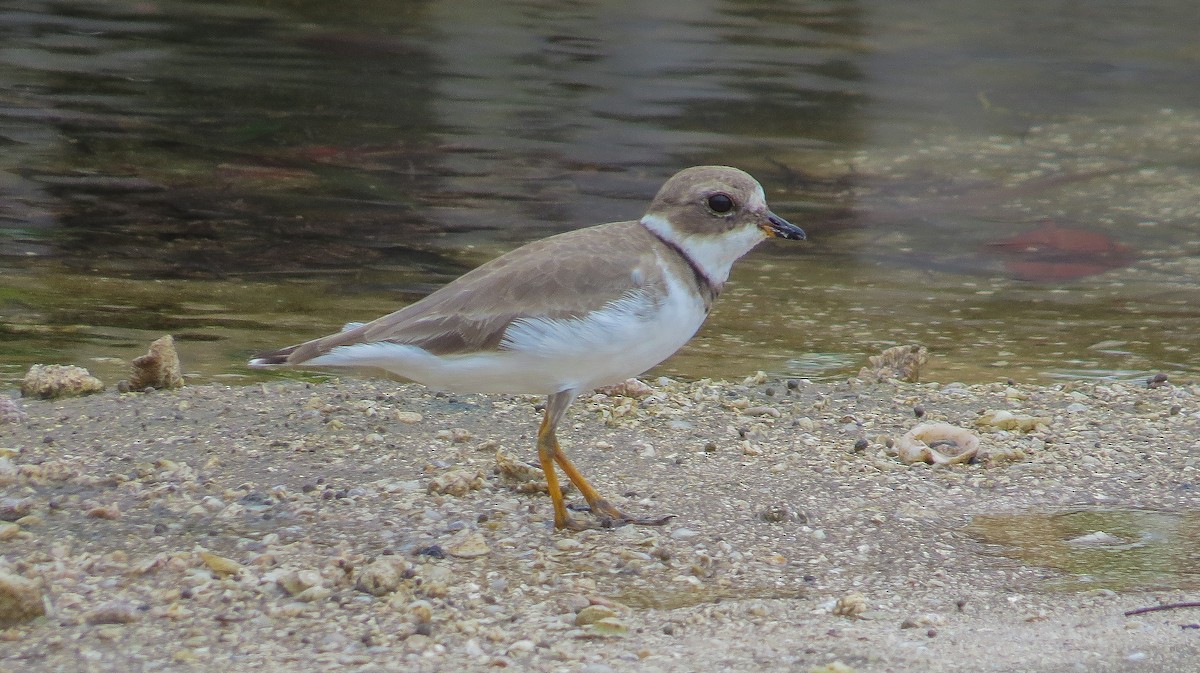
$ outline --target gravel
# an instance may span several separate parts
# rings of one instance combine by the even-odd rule
[[[0,615],[0,671],[278,670],[459,671],[509,668],[525,671],[1185,671],[1200,657],[1199,611],[1171,610],[1125,618],[1126,609],[1194,599],[1195,582],[1126,590],[1062,591],[1050,587],[1066,570],[1024,563],[1009,549],[970,535],[973,516],[1085,510],[1196,510],[1200,391],[1193,385],[1081,382],[1051,386],[771,381],[759,376],[740,383],[666,381],[580,400],[559,429],[564,447],[610,501],[633,515],[675,514],[667,526],[556,533],[548,497],[498,474],[497,456],[532,460],[540,399],[446,394],[384,381],[283,382],[241,387],[198,386],[146,394],[107,392],[85,398],[20,402],[22,417],[0,426],[0,500],[5,511],[0,572],[12,586],[40,589],[47,614]],[[898,461],[893,444],[919,422],[947,423],[976,433],[981,445],[973,463],[935,466]]]

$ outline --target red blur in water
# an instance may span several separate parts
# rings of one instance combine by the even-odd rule
[[[1042,220],[1038,228],[1010,238],[988,244],[988,248],[1000,255],[1005,269],[1015,277],[1022,280],[1047,282],[1073,280],[1129,265],[1135,259],[1134,248],[1102,233],[1082,228],[1066,228],[1058,226],[1053,220]]]

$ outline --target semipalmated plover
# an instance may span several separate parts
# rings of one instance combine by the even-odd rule
[[[556,527],[578,529],[591,526],[568,515],[555,470],[555,463],[580,491],[600,525],[663,524],[670,518],[631,518],[598,494],[557,444],[556,427],[578,394],[641,374],[673,354],[698,331],[729,274],[732,264],[767,237],[804,240],[805,232],[769,211],[761,185],[745,172],[731,167],[703,166],[686,169],[667,180],[641,220],[604,224],[556,235],[526,245],[478,267],[416,303],[368,323],[349,325],[341,332],[255,357],[249,364],[256,367],[294,365],[382,369],[436,389],[458,392],[544,394],[549,396],[537,438],[538,455],[553,503]]]

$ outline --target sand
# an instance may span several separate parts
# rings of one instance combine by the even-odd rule
[[[573,532],[553,531],[549,500],[533,483],[499,473],[496,461],[532,460],[539,399],[523,397],[447,395],[386,381],[286,382],[235,387],[208,385],[142,394],[107,392],[82,398],[19,402],[25,416],[0,425],[0,574],[38,581],[48,614],[0,629],[0,671],[452,671],[508,669],[527,671],[1193,671],[1200,665],[1200,609],[1176,609],[1125,617],[1130,609],[1197,599],[1195,566],[1178,568],[1149,583],[1090,578],[982,539],[980,520],[1021,536],[1022,520],[986,516],[1122,510],[1185,516],[1197,506],[1200,393],[1195,386],[1082,382],[1055,386],[784,382],[759,378],[737,383],[652,381],[648,396],[598,395],[577,401],[559,433],[565,447],[602,492],[632,514],[675,514],[668,525]],[[975,463],[934,467],[902,464],[888,444],[926,420],[951,423],[978,433],[982,450]],[[1102,557],[1144,543],[1116,530],[1063,531],[1057,548],[1094,546]],[[984,411],[1006,410],[1019,420],[1008,430],[976,423]],[[1195,517],[1177,540],[1195,548]]]

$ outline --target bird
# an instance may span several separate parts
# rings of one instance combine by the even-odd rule
[[[418,301],[370,322],[349,324],[340,332],[255,356],[248,364],[255,368],[303,366],[381,370],[445,392],[531,394],[548,396],[535,444],[552,502],[556,529],[578,530],[634,524],[663,525],[673,517],[637,517],[625,513],[600,494],[562,450],[555,432],[570,405],[581,393],[636,377],[671,356],[697,333],[727,280],[733,263],[765,239],[806,240],[806,232],[769,210],[762,186],[747,172],[728,166],[696,166],[679,171],[663,184],[640,219],[581,228],[531,242],[479,266]],[[556,465],[583,496],[593,519],[581,520],[569,515],[555,469]]]

